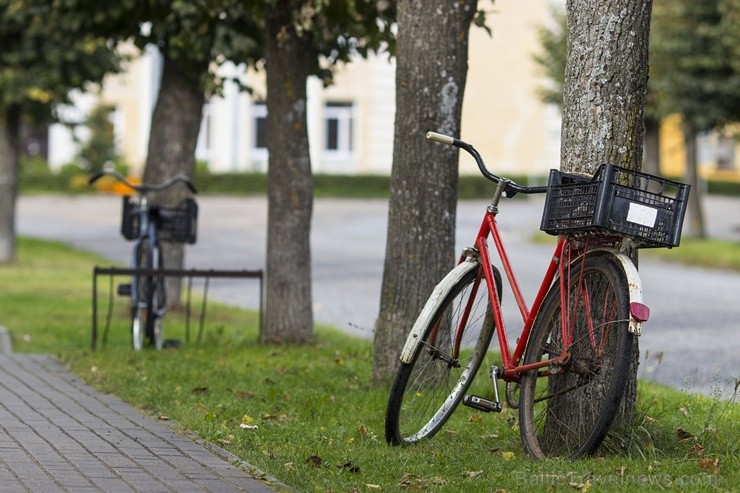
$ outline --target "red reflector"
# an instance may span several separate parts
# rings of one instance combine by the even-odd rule
[[[649,319],[650,311],[649,307],[641,303],[635,302],[630,303],[630,312],[633,318],[639,322],[644,322]]]

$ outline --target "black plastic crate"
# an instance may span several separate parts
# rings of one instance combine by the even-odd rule
[[[197,224],[198,206],[194,199],[188,198],[179,203],[176,207],[160,207],[159,215],[160,219],[160,239],[167,242],[192,244],[196,242],[197,236]]]
[[[638,247],[669,247],[678,246],[690,187],[686,184],[609,164],[602,164],[592,178],[569,174],[554,170],[550,172],[547,196],[540,230],[555,235],[582,232],[616,233],[634,238]]]
[[[139,237],[140,231],[140,216],[138,213],[138,206],[131,196],[124,196],[123,200],[121,228],[121,234],[128,240],[133,240]]]

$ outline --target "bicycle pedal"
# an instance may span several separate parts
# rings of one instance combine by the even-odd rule
[[[466,395],[463,400],[463,404],[474,409],[485,412],[502,412],[502,406],[500,402],[493,401],[485,398],[473,395]]]
[[[130,296],[131,294],[131,284],[119,284],[117,287],[117,292],[119,296]]]

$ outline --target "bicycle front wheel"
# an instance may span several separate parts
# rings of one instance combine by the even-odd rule
[[[467,272],[456,282],[450,285],[440,297],[442,301],[439,306],[425,322],[421,342],[417,345],[410,363],[402,363],[398,371],[390,393],[386,416],[385,429],[387,441],[394,445],[404,445],[433,437],[447,421],[470,386],[485,357],[494,329],[486,283],[482,275],[482,267],[477,267]],[[455,343],[456,336],[460,339],[460,344]],[[455,355],[456,346],[461,350]]]
[[[633,337],[628,331],[629,315],[629,295],[626,277],[617,260],[607,255],[589,256],[584,261],[578,260],[571,265],[570,274],[566,283],[567,296],[561,297],[560,282],[556,282],[547,295],[538,314],[528,343],[524,364],[531,364],[549,360],[565,354],[570,356],[564,363],[527,372],[521,376],[519,408],[521,438],[528,453],[535,458],[554,457],[558,456],[576,458],[594,453],[602,442],[619,410],[628,375]],[[563,330],[561,298],[565,300],[565,331]],[[563,331],[572,342],[564,344]]]

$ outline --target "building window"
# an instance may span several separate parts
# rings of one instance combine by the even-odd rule
[[[253,106],[254,128],[254,147],[257,149],[267,149],[267,109],[265,103],[255,103]]]
[[[256,162],[263,163],[267,161],[268,152],[267,149],[267,110],[265,102],[255,102],[252,107],[253,127],[253,150],[253,161]]]
[[[353,133],[353,105],[350,103],[341,103],[333,102],[326,104],[324,111],[325,131],[324,150],[327,157],[340,158],[347,158],[351,156],[354,150]]]

